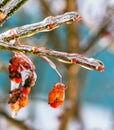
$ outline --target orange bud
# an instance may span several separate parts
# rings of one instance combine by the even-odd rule
[[[65,93],[66,87],[65,85],[59,82],[60,83],[55,84],[54,88],[51,90],[48,96],[48,103],[49,103],[51,107],[56,108],[64,104]]]

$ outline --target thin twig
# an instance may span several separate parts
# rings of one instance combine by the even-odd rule
[[[1,12],[3,13],[3,17],[4,18],[0,19],[0,25],[2,26],[4,22],[14,14],[24,3],[28,1],[29,0],[11,0],[11,2],[5,6],[5,7],[1,9]],[[4,1],[5,1],[6,0],[4,0]]]
[[[96,29],[96,32],[94,34],[91,32],[90,32],[87,40],[85,40],[85,39],[80,42],[84,45],[88,44],[88,46],[82,50],[83,52],[83,53],[88,51],[90,48],[96,44],[98,40],[104,33],[111,22],[111,21],[113,17],[114,11],[114,7],[112,6],[113,7],[109,7],[111,6],[107,7],[106,11],[107,13],[105,17],[103,18],[102,22],[99,27],[97,31]]]
[[[41,7],[43,11],[46,15],[53,14],[53,11],[52,13],[49,5],[48,3],[47,5],[47,1],[43,0],[40,0]]]
[[[0,71],[8,72],[8,65],[6,65],[6,64],[1,61],[3,60],[0,60]]]
[[[26,25],[20,27],[14,28],[5,32],[1,34],[0,35],[0,41],[7,42],[11,42],[9,41],[14,40],[22,38],[31,36],[37,33],[42,32],[50,31],[54,29],[59,27],[60,26],[64,24],[70,24],[74,22],[78,22],[81,18],[79,14],[76,12],[68,12],[66,13],[61,15],[55,16],[57,17],[50,16],[46,18],[42,21],[37,23]]]
[[[21,52],[30,54],[41,57],[41,56],[45,56],[50,57],[64,63],[71,64],[78,64],[87,69],[91,70],[104,71],[104,66],[102,62],[93,58],[88,58],[79,54],[75,53],[69,53],[56,51],[43,47],[34,47],[26,45],[21,45],[15,46],[5,43],[0,43],[0,49],[5,50],[6,50],[14,52]]]
[[[41,56],[41,58],[47,62],[55,71],[58,75],[60,79],[61,84],[62,82],[62,76],[59,71],[58,72],[56,65],[51,61],[53,60],[51,60],[45,56]]]
[[[0,111],[0,115],[2,115],[5,119],[6,117],[6,120],[12,124],[14,125],[12,126],[14,126],[21,129],[22,130],[35,130],[29,126],[28,126],[22,121],[17,120],[12,118],[5,112],[1,110]]]

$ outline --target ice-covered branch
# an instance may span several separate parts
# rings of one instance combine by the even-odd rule
[[[78,64],[83,67],[90,70],[93,70],[102,71],[100,72],[104,71],[104,67],[103,63],[99,60],[97,60],[93,58],[88,58],[82,55],[75,53],[70,53],[55,51],[54,50],[43,47],[34,47],[26,45],[21,45],[15,46],[5,43],[0,43],[0,49],[4,50],[8,50],[14,52],[21,52],[30,54],[41,57],[42,56],[50,57],[64,63],[73,64]]]
[[[0,20],[0,25],[2,26],[3,23],[11,16],[21,7],[24,3],[28,1],[29,0],[12,0],[8,3],[10,4],[7,4],[4,8],[0,8],[2,9],[0,10],[3,15],[1,16],[3,16]],[[6,4],[6,2],[9,0],[2,0],[2,1],[1,3],[0,1],[1,5]]]
[[[10,42],[12,40],[20,39],[22,38],[31,36],[37,33],[42,32],[50,31],[54,29],[59,27],[60,26],[64,24],[70,24],[74,22],[78,22],[81,18],[79,14],[76,12],[66,12],[68,13],[64,13],[64,14],[53,17],[54,16],[50,16],[46,18],[42,21],[37,23],[26,25],[19,27],[14,28],[5,32],[1,34],[0,35],[0,41],[6,42]]]
[[[0,3],[0,8],[4,7],[10,0],[1,0]]]

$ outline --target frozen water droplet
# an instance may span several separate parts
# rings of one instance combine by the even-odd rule
[[[22,66],[23,70],[21,71],[22,81],[22,87],[24,85],[25,81],[31,73],[31,71],[26,69]]]
[[[11,81],[11,90],[15,90],[14,89],[19,87],[19,83],[17,83],[13,81]]]

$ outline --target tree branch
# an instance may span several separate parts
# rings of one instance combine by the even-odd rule
[[[59,130],[66,130],[68,125],[71,120],[75,118],[78,119],[78,110],[79,108],[78,103],[79,87],[80,89],[79,81],[78,77],[80,68],[79,66],[71,65],[66,69],[68,69],[67,76],[67,82],[68,86],[70,86],[68,90],[67,91],[67,97],[66,97],[68,102],[69,102],[67,106],[65,107],[59,128]],[[78,33],[79,33],[76,25],[74,24],[70,25],[68,25],[67,28],[68,35],[67,37],[68,47],[68,51],[74,53],[78,52],[80,51],[79,44],[79,38]],[[66,0],[66,7],[65,11],[77,11],[76,0]]]
[[[7,42],[11,42],[9,41],[14,40],[27,37],[31,36],[37,33],[42,32],[50,31],[54,29],[59,27],[60,26],[64,24],[70,24],[74,22],[78,22],[81,18],[79,14],[76,12],[69,12],[61,15],[55,16],[57,17],[50,16],[46,18],[42,21],[37,23],[26,25],[19,27],[14,28],[5,32],[1,34],[0,35],[0,41]]]
[[[107,7],[106,11],[107,13],[105,17],[103,18],[102,22],[99,27],[97,31],[96,29],[96,32],[94,34],[91,32],[89,33],[88,40],[85,40],[85,39],[80,42],[84,45],[88,44],[89,45],[85,48],[81,50],[83,51],[80,51],[84,53],[86,52],[93,46],[97,43],[98,39],[102,36],[111,22],[114,12],[114,7],[112,6],[113,7],[109,7],[111,6]]]
[[[24,3],[27,2],[28,0],[11,0],[11,2],[6,6],[4,8],[1,9],[1,13],[3,13],[3,17],[0,19],[0,24],[2,26],[4,22],[14,14]],[[5,0],[4,0],[4,4],[7,4],[5,3]],[[6,0],[7,1],[7,0]]]
[[[10,44],[4,43],[0,43],[0,49],[5,50],[6,50],[14,52],[21,52],[30,54],[41,57],[41,56],[45,56],[50,57],[64,63],[71,64],[78,64],[87,69],[91,70],[104,71],[104,66],[102,62],[93,58],[88,58],[79,54],[75,53],[69,53],[56,51],[43,47],[34,47],[26,45],[18,45],[14,46]]]
[[[0,3],[0,8],[4,7],[10,0],[1,0]]]

